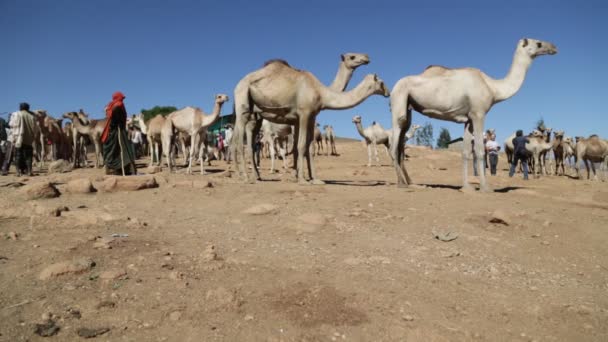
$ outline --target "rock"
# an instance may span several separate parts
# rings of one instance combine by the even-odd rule
[[[541,244],[544,245],[548,245],[551,244],[547,241],[542,241]]]
[[[507,214],[503,211],[499,209],[497,209],[492,213],[491,218],[489,222],[498,224],[502,224],[508,226],[510,221],[510,219]]]
[[[95,262],[90,259],[86,258],[81,258],[71,261],[66,261],[53,264],[45,268],[39,275],[39,279],[45,280],[62,275],[71,274],[79,274],[88,271],[95,266]]]
[[[145,189],[158,187],[158,183],[156,181],[154,177],[146,176],[130,176],[126,177],[118,176],[110,176],[105,179],[102,184],[102,189],[107,192],[128,191],[133,191]]]
[[[127,274],[126,270],[122,269],[117,269],[113,270],[108,270],[103,272],[99,274],[99,278],[106,281],[116,280],[117,279],[124,278]]]
[[[182,313],[178,311],[175,311],[169,314],[169,316],[170,320],[174,321],[178,321],[181,317]]]
[[[243,211],[244,214],[255,215],[264,215],[273,213],[277,211],[279,207],[276,205],[265,203],[261,204],[259,204],[249,208]]]
[[[208,245],[205,250],[203,254],[203,259],[206,261],[213,261],[218,259],[216,249],[214,245]]]
[[[547,220],[545,220],[542,225],[544,226],[542,227],[549,227],[551,225],[551,221]]]
[[[100,302],[96,305],[96,309],[109,308],[114,308],[116,305],[116,303],[112,301],[105,300]]]
[[[100,248],[105,249],[111,249],[115,243],[115,239],[111,237],[102,237],[104,238],[100,238],[96,239],[93,245],[93,248],[98,249]]]
[[[405,315],[401,318],[403,318],[403,320],[410,322],[414,320],[414,317],[410,315]]]
[[[162,172],[162,167],[157,165],[151,165],[153,166],[149,166],[146,170],[146,173],[151,174],[159,173]]]
[[[19,238],[19,234],[15,232],[12,231],[6,234],[6,238],[12,240],[17,241]]]
[[[77,331],[78,336],[85,338],[92,338],[106,333],[110,331],[110,328],[104,327],[100,328],[79,328]]]
[[[68,308],[67,313],[72,317],[78,319],[80,319],[82,316],[80,310],[73,308]]]
[[[49,212],[50,216],[54,217],[58,217],[62,215],[60,214],[65,211],[69,211],[69,208],[65,206],[60,206],[54,209],[53,209]]]
[[[29,184],[25,186],[20,190],[27,200],[32,200],[50,198],[55,198],[60,196],[60,192],[57,189],[52,183],[48,182],[40,182],[36,183]]]
[[[60,329],[60,328],[55,322],[51,320],[47,320],[47,321],[41,324],[36,324],[35,327],[35,334],[36,334],[43,337],[49,337],[54,335],[58,333]]]
[[[244,318],[245,321],[250,321],[254,319],[254,316],[250,314],[247,314]]]
[[[67,172],[72,171],[73,166],[72,163],[62,159],[61,159],[54,161],[49,164],[47,172],[48,174],[59,173],[63,173]]]
[[[85,194],[89,193],[96,192],[96,190],[93,186],[92,182],[88,179],[87,178],[83,178],[81,179],[75,179],[68,182],[67,185],[66,191],[69,193],[76,194]]]
[[[459,234],[455,232],[449,231],[447,233],[441,232],[432,232],[434,238],[444,242],[449,242],[454,240],[458,238]]]

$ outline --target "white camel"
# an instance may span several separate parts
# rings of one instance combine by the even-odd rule
[[[380,161],[378,156],[377,145],[384,145],[387,156],[392,157],[389,152],[390,146],[392,141],[393,129],[385,129],[378,123],[374,121],[371,126],[364,129],[362,125],[361,116],[357,115],[352,120],[356,127],[358,132],[364,140],[366,144],[368,152],[368,162],[367,166],[371,168],[372,152],[372,147],[374,150],[374,154],[377,165],[380,165]],[[421,126],[413,124],[409,131],[406,133],[404,143],[413,137],[415,133]]]
[[[412,182],[403,163],[403,138],[411,123],[411,108],[428,117],[465,124],[463,146],[471,146],[472,137],[477,141],[483,141],[483,134],[485,117],[492,106],[513,96],[520,88],[523,83],[527,70],[536,56],[557,53],[557,48],[550,43],[532,39],[522,39],[518,42],[509,74],[502,80],[493,79],[478,69],[472,68],[451,69],[440,66],[430,66],[422,74],[401,78],[393,88],[391,95],[392,124],[394,129],[393,138],[396,143],[391,146],[391,152],[399,186],[406,186]],[[485,147],[481,144],[475,144],[475,151],[481,191],[489,191],[482,164]],[[470,189],[468,181],[468,162],[471,152],[469,148],[463,148],[463,190]]]
[[[275,162],[277,149],[283,161],[283,169],[288,169],[286,155],[288,138],[291,133],[292,135],[292,126],[287,124],[282,124],[274,123],[264,119],[262,123],[263,142],[268,144],[271,161],[271,166],[270,173],[275,173]]]
[[[335,144],[336,137],[335,132],[332,126],[330,125],[324,125],[323,127],[324,131],[324,135],[326,150],[326,155],[329,156],[331,151],[331,155],[338,156]]]
[[[173,139],[177,132],[183,132],[190,134],[190,147],[187,173],[192,175],[192,163],[195,153],[200,151],[201,155],[199,158],[202,158],[202,151],[203,147],[201,145],[206,143],[206,138],[207,128],[211,125],[219,118],[222,105],[229,100],[228,95],[222,94],[218,94],[215,98],[215,104],[211,115],[206,115],[201,109],[192,107],[186,107],[170,114],[166,118],[161,131],[163,153],[166,157],[167,165],[171,173],[173,157],[172,154],[173,149],[171,147]],[[204,164],[201,159],[201,174],[204,174]]]
[[[79,148],[79,136],[82,135],[86,136],[95,144],[95,151],[96,161],[95,165],[97,168],[103,166],[103,159],[101,147],[102,147],[101,140],[101,136],[105,127],[106,119],[100,120],[89,120],[84,113],[68,112],[63,115],[63,117],[68,118],[72,120],[72,126],[75,131],[73,135],[73,144],[75,153],[74,162],[74,167],[78,166],[77,161],[78,163],[80,149]],[[86,121],[82,119],[86,117]]]
[[[146,122],[144,121],[143,114],[139,114],[134,116],[135,121],[137,121],[141,129],[143,134],[146,134],[148,140],[150,155],[150,161],[149,165],[152,166],[155,159],[159,165],[161,165],[161,157],[159,149],[162,143],[161,134],[162,128],[165,122],[165,117],[160,114],[152,118]]]

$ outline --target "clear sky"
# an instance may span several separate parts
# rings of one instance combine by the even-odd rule
[[[376,73],[391,87],[402,77],[422,72],[430,63],[452,67],[477,67],[496,79],[507,74],[518,39],[528,37],[554,42],[560,51],[557,55],[540,57],[535,60],[520,91],[512,98],[495,106],[487,115],[486,128],[496,128],[499,142],[519,127],[529,132],[541,115],[549,127],[566,130],[566,135],[588,135],[594,132],[608,138],[608,119],[603,98],[608,94],[608,1],[385,1],[379,0],[357,1],[310,0],[294,1],[132,1],[0,0],[0,112],[14,111],[23,100],[35,107],[47,109],[54,117],[81,108],[99,118],[113,91],[120,90],[126,94],[125,104],[130,114],[155,105],[197,106],[208,112],[212,109],[214,93],[228,93],[232,99],[222,113],[231,113],[234,86],[246,74],[260,67],[267,58],[284,58],[297,68],[309,70],[327,85],[334,78],[341,52],[361,52],[369,54],[372,63],[357,70],[349,88],[361,81],[365,74]],[[365,127],[375,120],[390,128],[388,99],[375,95],[351,110],[321,112],[317,122],[333,125],[339,136],[358,137],[350,118],[357,114],[362,115]],[[436,136],[440,127],[447,127],[454,138],[462,135],[463,126],[431,119],[415,112],[414,123],[432,122]]]

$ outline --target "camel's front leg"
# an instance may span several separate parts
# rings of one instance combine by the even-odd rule
[[[96,162],[96,168],[100,168],[101,167],[100,156],[100,149],[101,151],[100,144],[100,140],[99,142],[96,138],[94,141],[95,148]]]
[[[312,184],[319,185],[325,184],[325,182],[317,178],[316,173],[315,162],[315,158],[311,158],[310,156],[307,156],[307,162],[310,176]],[[309,135],[310,136],[314,135],[314,126],[315,120],[310,120]],[[312,143],[312,139],[310,139],[311,141]]]
[[[308,135],[308,124],[307,120],[300,116],[300,121],[298,126],[297,155],[297,175],[298,183],[302,185],[309,184],[306,180],[304,173],[304,157],[310,158],[310,147],[308,141],[311,141],[311,139]]]
[[[472,131],[472,125],[470,121],[465,124],[463,136],[463,149],[462,153],[463,173],[463,183],[462,190],[470,190],[471,187],[468,181],[468,163],[471,158],[470,153],[471,155]]]
[[[371,143],[368,142],[367,144],[368,156],[368,160],[367,167],[371,167],[372,154],[371,147],[372,149]]]
[[[474,148],[474,152],[476,157],[477,164],[473,166],[476,167],[479,176],[480,184],[480,191],[484,192],[488,192],[489,188],[486,182],[485,172],[485,168],[483,164],[484,159],[485,147],[483,143],[483,126],[484,124],[483,115],[479,115],[481,116],[477,118],[472,122],[473,126],[473,132],[475,140]],[[466,145],[463,147],[466,149]]]
[[[270,172],[271,174],[275,172],[275,160],[276,154],[275,145],[275,141],[276,140],[272,139],[272,144],[269,144],[269,152],[271,161],[271,165]]]
[[[198,133],[192,133],[194,134],[190,134],[190,141],[191,145],[189,150],[188,161],[187,174],[192,174],[192,163],[193,157],[195,154],[195,147],[198,142]],[[185,144],[182,140],[182,146],[186,145]]]

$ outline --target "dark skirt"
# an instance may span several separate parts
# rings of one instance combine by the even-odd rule
[[[135,174],[135,155],[133,146],[131,142],[127,137],[126,130],[115,127],[116,128],[111,128],[107,139],[105,143],[103,143],[103,152],[104,162],[107,169],[117,174],[122,174],[122,168],[124,168],[126,174]]]

